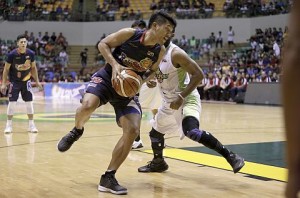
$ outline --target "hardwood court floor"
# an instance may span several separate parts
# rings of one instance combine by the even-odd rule
[[[202,197],[206,198],[215,197],[250,197],[269,198],[283,197],[286,178],[286,168],[273,165],[264,166],[262,160],[266,159],[266,165],[273,160],[266,157],[271,152],[256,144],[283,142],[285,138],[282,117],[282,108],[278,107],[203,103],[201,122],[201,128],[211,132],[225,145],[246,158],[246,165],[240,173],[235,174],[229,170],[225,160],[203,150],[203,146],[193,142],[186,138],[180,141],[176,134],[166,135],[166,141],[167,147],[165,152],[167,156],[166,160],[170,167],[168,172],[144,174],[137,172],[137,168],[147,163],[153,156],[149,154],[150,144],[148,133],[150,126],[148,122],[151,116],[147,109],[142,123],[141,134],[145,147],[139,151],[131,151],[127,159],[121,167],[116,176],[120,184],[128,188],[128,194],[123,197],[163,198]],[[24,114],[25,108],[21,101],[17,106],[17,113],[13,122],[13,135],[3,135],[0,139],[0,198],[39,198],[43,197],[64,198],[101,198],[118,197],[111,194],[98,192],[97,187],[100,175],[105,171],[111,157],[111,152],[122,131],[115,124],[114,112],[109,105],[99,108],[86,126],[84,135],[70,150],[64,153],[59,153],[56,148],[57,141],[72,128],[74,123],[74,112],[79,103],[75,101],[65,100],[35,100],[36,124],[39,130],[38,134],[27,133],[27,120]],[[0,118],[1,130],[4,130],[6,120],[5,115],[7,105],[3,104],[0,108],[1,114]],[[270,151],[279,150],[274,157],[280,161],[284,160],[282,145],[273,147]],[[243,150],[243,145],[250,145],[250,154]],[[254,161],[262,157],[261,161]]]

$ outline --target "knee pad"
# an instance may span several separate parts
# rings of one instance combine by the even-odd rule
[[[191,116],[188,116],[184,118],[182,122],[182,129],[186,137],[187,135],[188,132],[193,130],[194,129],[199,129],[199,122],[195,117]]]
[[[14,113],[15,107],[16,109],[16,103],[18,102],[14,101],[11,101],[13,102],[9,102],[7,109],[7,115],[13,115]]]
[[[25,102],[27,111],[27,114],[34,114],[33,103],[32,101],[28,101],[30,102]]]

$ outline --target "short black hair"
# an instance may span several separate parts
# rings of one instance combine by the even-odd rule
[[[164,10],[161,10],[153,14],[152,15],[149,20],[148,28],[152,28],[151,27],[153,23],[153,22],[157,22],[160,25],[166,23],[167,21],[171,23],[174,27],[174,30],[177,25],[177,23],[175,19]]]
[[[18,35],[17,39],[17,43],[20,39],[24,39],[23,38],[27,39],[27,38],[25,34],[20,34],[22,35]]]
[[[134,23],[130,26],[133,28],[138,27],[142,29],[146,28],[146,26],[147,26],[145,21],[143,20],[138,20],[134,21]]]

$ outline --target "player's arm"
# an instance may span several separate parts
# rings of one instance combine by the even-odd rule
[[[186,71],[190,76],[190,81],[186,88],[183,90],[182,91],[180,95],[184,98],[190,94],[193,90],[197,88],[197,87],[201,82],[204,77],[203,71],[202,70],[198,64],[186,54],[183,50],[178,48],[174,48],[174,49],[171,56],[172,58],[172,64],[176,67],[180,67]]]
[[[156,86],[156,82],[154,81],[149,81],[149,80],[154,78],[155,72],[158,70],[159,66],[160,63],[163,58],[166,51],[166,49],[162,44],[161,49],[161,50],[157,61],[152,65],[150,69],[146,71],[142,78],[143,79],[143,83],[146,82],[147,82],[147,86],[151,88],[155,87]]]
[[[300,1],[294,1],[293,9],[291,14],[288,37],[287,41],[285,44],[283,54],[283,76],[282,91],[283,101],[286,132],[287,144],[287,152],[288,176],[288,182],[286,190],[286,198],[295,198],[300,195],[300,146],[299,142],[300,138],[300,124],[299,120],[300,98],[300,88],[299,84],[295,83],[295,79],[299,79],[300,69],[299,65],[300,59],[299,55],[300,47]]]
[[[37,87],[41,90],[43,89],[42,86],[39,81],[37,68],[36,66],[36,62],[34,61],[32,62],[31,63],[31,74],[36,83]]]
[[[100,41],[98,45],[98,48],[100,52],[107,62],[112,66],[113,70],[113,74],[112,78],[114,79],[117,75],[121,75],[120,74],[122,67],[114,58],[112,54],[112,49],[118,46],[119,46],[126,41],[131,37],[134,35],[135,29],[131,28],[125,28],[109,35]]]
[[[155,73],[159,67],[159,65],[162,59],[163,58],[166,51],[166,49],[162,44],[161,49],[159,56],[157,60],[151,67],[143,76],[144,81],[146,81],[153,78]]]
[[[7,85],[6,85],[8,77],[9,70],[11,66],[11,64],[7,62],[6,61],[4,67],[3,71],[2,80],[1,88],[1,92],[4,94],[6,93]]]

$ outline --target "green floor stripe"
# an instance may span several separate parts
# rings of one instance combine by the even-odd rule
[[[228,170],[233,170],[227,162],[223,157],[207,154],[190,151],[179,149],[164,149],[164,156],[169,158],[176,159],[189,162],[218,168]],[[258,176],[276,180],[283,181],[287,181],[287,169],[273,166],[266,165],[250,162],[245,162],[245,166],[241,169],[240,173],[243,173]],[[143,150],[142,152],[148,153],[152,153],[152,150]]]

